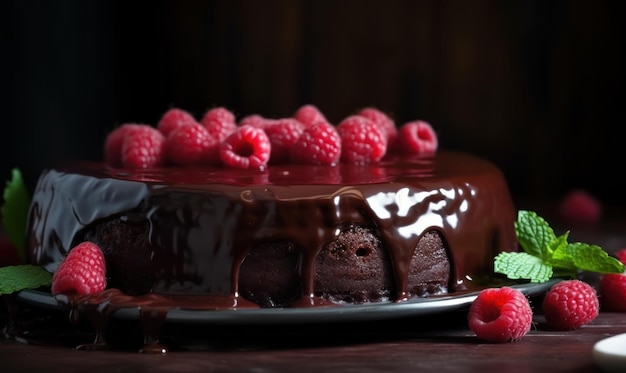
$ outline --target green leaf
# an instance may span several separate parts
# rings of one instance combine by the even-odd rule
[[[596,245],[591,245],[584,243],[577,242],[568,244],[562,249],[555,252],[550,263],[556,267],[565,268],[563,263],[568,263],[579,270],[584,271],[596,272],[601,274],[610,273],[623,273],[625,266],[617,259],[609,255],[603,249]]]
[[[7,182],[3,195],[4,202],[0,210],[2,217],[2,224],[10,241],[17,249],[22,260],[24,260],[25,254],[25,230],[27,219],[28,210],[30,203],[28,192],[23,182],[22,176],[18,168],[12,169],[12,179]]]
[[[612,273],[624,273],[625,267],[618,259],[611,256],[598,246],[581,243],[568,243],[569,231],[562,235],[557,237],[553,230],[545,220],[532,211],[520,210],[515,225],[515,229],[520,245],[525,252],[500,253],[494,260],[494,271],[505,275],[511,279],[527,279],[533,282],[543,282],[548,280],[552,277],[576,277],[580,271],[596,272],[601,274]]]
[[[569,232],[558,237],[554,240],[550,246],[550,254],[544,258],[544,262],[548,263],[554,267],[560,268],[562,272],[566,272],[569,275],[575,275],[578,269],[571,256],[567,251],[568,244],[567,239],[569,235]]]
[[[29,265],[19,265],[17,266],[9,266],[0,268],[0,295],[7,294],[27,289],[34,289],[43,286],[48,286],[51,284],[52,274],[39,266]]]
[[[532,211],[520,210],[518,213],[518,218],[515,224],[515,228],[518,240],[523,250],[529,254],[542,259],[546,259],[550,254],[549,250],[550,246],[556,238],[553,230],[545,220]]]
[[[547,282],[553,275],[552,267],[544,263],[540,258],[524,252],[502,252],[496,256],[494,264],[494,271],[505,275],[511,279],[526,279],[536,283]]]
[[[553,257],[555,252],[564,250],[567,247],[568,243],[567,238],[568,240],[569,232],[566,232],[566,233],[553,239],[548,246],[547,255],[545,255],[544,260],[549,259]]]

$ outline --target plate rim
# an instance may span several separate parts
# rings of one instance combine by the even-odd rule
[[[361,304],[350,304],[325,307],[297,308],[269,308],[247,309],[209,310],[194,310],[174,308],[168,312],[165,321],[173,323],[192,324],[293,324],[372,321],[407,317],[431,315],[438,313],[458,311],[468,308],[478,295],[479,290],[458,295],[453,294],[428,298],[412,298],[403,302],[384,301]],[[31,305],[60,311],[65,310],[49,292],[35,289],[27,289],[17,293],[17,299]],[[528,283],[505,285],[519,290],[528,297],[539,296],[562,279],[552,279],[542,283]],[[139,307],[121,308],[115,312],[114,317],[122,319],[139,319]]]

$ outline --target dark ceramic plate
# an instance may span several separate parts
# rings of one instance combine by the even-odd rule
[[[231,324],[277,324],[322,323],[383,320],[404,317],[420,316],[461,310],[469,307],[477,296],[477,291],[460,295],[450,295],[427,298],[415,298],[402,303],[386,302],[352,305],[343,305],[335,307],[295,308],[271,308],[230,310],[216,311],[204,311],[173,309],[167,315],[166,321],[174,322],[199,324],[208,323]],[[19,300],[36,306],[57,309],[61,309],[57,302],[50,293],[34,290],[24,290],[17,294]],[[537,296],[546,292],[549,288],[560,280],[552,280],[546,283],[536,284],[531,283],[510,286],[521,291],[529,297]],[[139,311],[137,307],[117,310],[115,317],[129,319],[138,318]]]

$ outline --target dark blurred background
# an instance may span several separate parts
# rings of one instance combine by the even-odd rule
[[[301,104],[314,103],[334,124],[363,106],[374,106],[390,114],[399,123],[419,118],[430,121],[438,132],[441,147],[463,150],[488,158],[504,170],[516,200],[556,200],[571,188],[584,188],[607,204],[624,205],[622,175],[625,147],[622,113],[624,101],[626,34],[624,1],[446,1],[374,0],[311,1],[57,1],[7,0],[0,2],[1,82],[0,180],[8,179],[12,166],[21,168],[28,184],[33,186],[42,168],[71,159],[100,159],[105,135],[115,126],[128,121],[154,124],[169,107],[178,106],[199,116],[212,106],[225,106],[240,116],[256,113],[268,117],[289,117]]]

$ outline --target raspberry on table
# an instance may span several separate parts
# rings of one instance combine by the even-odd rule
[[[144,169],[158,167],[163,165],[165,158],[165,148],[166,140],[162,133],[155,128],[144,124],[128,132],[124,139],[121,151],[121,158],[122,166],[126,168],[133,168]]]
[[[295,112],[293,117],[300,122],[306,127],[315,123],[319,122],[323,122],[328,123],[327,119],[323,114],[316,106],[311,104],[307,104],[300,107]]]
[[[346,118],[337,126],[337,130],[341,138],[341,161],[354,164],[363,164],[379,161],[385,154],[387,150],[387,142],[385,136],[381,132],[381,128],[365,116],[353,115]]]
[[[422,155],[431,155],[435,153],[438,147],[438,139],[436,134],[430,123],[420,120],[406,123],[400,127],[392,147],[393,151],[398,153]]]
[[[545,294],[542,305],[543,311],[548,327],[555,330],[570,330],[577,329],[592,322],[598,315],[599,309],[599,302],[596,290],[592,286],[587,283],[577,279],[565,280],[556,284]]]
[[[271,146],[270,141],[263,129],[247,125],[237,127],[237,130],[229,136],[221,143],[219,155],[225,165],[236,168],[249,169],[264,169],[267,165],[271,152]]]
[[[336,165],[340,159],[341,153],[341,139],[335,127],[326,122],[317,122],[305,128],[302,134],[294,144],[291,149],[291,158],[292,162],[296,163],[320,165]]]
[[[53,275],[51,290],[53,295],[62,294],[69,295],[76,294],[81,295],[98,293],[106,288],[106,267],[104,255],[98,245],[89,241],[85,241],[72,248],[57,269]]]
[[[291,118],[285,118],[269,122],[263,128],[269,139],[271,146],[271,151],[270,162],[275,164],[282,163],[288,163],[290,160],[291,148],[295,142],[299,139],[304,130],[304,125],[295,119]]]
[[[219,159],[218,153],[220,144],[216,138],[202,125],[198,123],[194,123],[177,128],[171,132],[166,141],[166,155],[169,162],[176,165],[211,164],[218,163]]]
[[[614,254],[616,258],[622,262],[624,264],[626,264],[626,248],[618,250],[615,254]]]
[[[358,112],[358,115],[365,117],[369,119],[375,123],[379,128],[381,132],[385,137],[388,144],[392,144],[396,137],[398,132],[394,121],[386,114],[382,111],[378,109],[371,107],[367,107],[362,109]]]
[[[157,124],[157,129],[166,137],[175,129],[181,126],[189,124],[197,123],[196,119],[188,112],[182,109],[178,108],[171,108],[164,113]]]
[[[605,274],[601,275],[599,285],[599,296],[602,309],[607,311],[620,312],[626,312],[626,272],[619,274]],[[622,249],[615,252],[615,257],[623,263],[626,264],[626,249]]]
[[[602,213],[602,206],[600,202],[586,190],[580,189],[576,189],[568,192],[559,203],[558,212],[562,219],[569,224],[584,225],[592,225],[596,223],[600,220]]]
[[[617,312],[626,312],[626,273],[622,274],[603,274],[600,279],[599,289],[601,305],[603,310]]]
[[[500,288],[489,288],[482,290],[471,304],[468,315],[468,323],[469,327],[481,341],[499,343],[516,341],[520,339],[529,332],[532,324],[532,318],[533,312],[528,299],[522,292],[516,289],[504,286]]]

